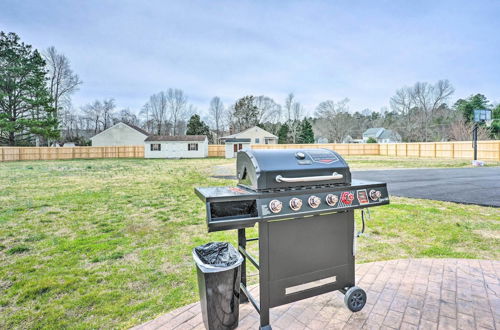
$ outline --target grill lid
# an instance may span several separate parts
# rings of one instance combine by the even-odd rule
[[[337,153],[328,149],[283,149],[261,150],[249,149],[247,150],[239,151],[237,155],[237,176],[239,180],[239,184],[258,191],[309,187],[313,186],[334,185],[346,185],[351,183],[351,176],[349,168],[344,159]]]

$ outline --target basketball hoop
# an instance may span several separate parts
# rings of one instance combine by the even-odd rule
[[[492,119],[488,120],[484,121],[484,122],[486,126],[487,127],[491,127],[492,123],[493,123],[494,119]]]

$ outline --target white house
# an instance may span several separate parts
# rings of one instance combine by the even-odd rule
[[[225,142],[225,158],[232,158],[236,157],[236,153],[240,150],[250,148],[251,140],[250,138],[234,138],[232,139],[226,139]]]
[[[220,141],[225,143],[227,139],[251,139],[250,143],[255,144],[278,144],[278,137],[269,132],[266,131],[258,126],[254,126],[238,133],[226,136],[220,138]]]
[[[401,142],[401,136],[396,132],[395,131],[383,128],[370,128],[363,133],[363,142],[365,143],[367,142],[369,138],[374,138],[379,143],[394,143]]]
[[[144,154],[145,158],[203,158],[208,157],[208,140],[207,136],[203,135],[170,136],[153,136],[148,137],[144,142]]]
[[[220,139],[221,142],[225,143],[225,152],[226,158],[235,158],[237,151],[250,147],[250,144],[278,144],[278,137],[269,132],[266,131],[258,126],[254,126],[238,133],[222,137]]]
[[[143,145],[145,140],[149,134],[144,130],[136,126],[120,122],[90,138],[92,146],[134,146]]]

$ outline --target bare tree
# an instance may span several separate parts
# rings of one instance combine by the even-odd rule
[[[157,135],[168,134],[167,128],[168,120],[167,113],[168,115],[168,105],[167,96],[165,92],[160,92],[151,96],[150,96],[149,100],[144,106],[141,114],[146,116],[146,120],[147,122],[151,121],[151,131],[155,132]]]
[[[284,107],[285,111],[284,116],[285,114],[285,120],[288,124],[289,123],[292,121],[292,115],[293,111],[292,109],[294,101],[294,95],[293,93],[289,93],[285,99],[285,103]]]
[[[127,109],[122,109],[119,113],[117,119],[118,121],[137,126],[140,126],[140,121],[136,114],[131,111],[130,109],[126,108]]]
[[[295,97],[293,93],[289,93],[285,99],[284,112],[286,122],[289,128],[290,136],[292,143],[296,143],[298,133],[304,109],[299,102],[295,101]]]
[[[281,106],[275,102],[272,98],[262,95],[255,98],[254,101],[255,106],[259,109],[259,113],[258,122],[260,123],[264,123],[268,122],[273,124],[278,122],[281,118]]]
[[[397,90],[396,93],[390,100],[391,109],[395,112],[400,116],[402,120],[397,130],[402,134],[404,140],[408,141],[415,140],[414,135],[418,133],[418,123],[414,117],[416,114],[415,107],[413,93],[412,88],[406,87]]]
[[[349,99],[346,98],[338,102],[335,102],[331,100],[324,101],[319,104],[316,109],[316,115],[318,118],[318,128],[323,135],[328,138],[329,141],[337,143],[342,141],[348,135],[351,130],[352,124],[352,116],[348,113],[349,109],[348,105]]]
[[[114,99],[109,99],[101,101],[97,100],[90,104],[85,105],[82,109],[84,115],[87,120],[91,123],[91,127],[94,131],[94,133],[98,133],[110,127],[111,127],[115,113],[114,114],[115,106]]]
[[[460,141],[464,141],[471,140],[472,136],[472,131],[475,123],[468,122],[460,115],[459,118],[451,124],[449,134],[450,140]],[[488,128],[482,125],[478,127],[478,140],[490,140],[490,132]]]
[[[392,110],[396,112],[402,120],[398,124],[398,129],[403,135],[403,139],[407,141],[427,141],[442,138],[444,138],[443,120],[450,115],[446,102],[454,92],[454,89],[448,80],[440,80],[434,84],[430,84],[426,82],[417,82],[413,87],[404,87],[396,91],[390,102]]]
[[[82,83],[77,74],[74,73],[70,66],[69,59],[64,54],[58,53],[54,46],[47,49],[43,54],[47,66],[49,81],[48,79],[49,90],[53,101],[53,105],[57,113],[63,105],[70,105],[70,98],[71,94],[78,90],[78,86]]]
[[[170,120],[172,124],[173,128],[173,135],[178,135],[178,120],[186,120],[187,107],[186,109],[187,103],[187,98],[182,90],[169,88],[166,93],[166,97],[167,105],[170,116]]]
[[[215,129],[216,136],[215,140],[218,144],[221,133],[223,130],[224,107],[223,103],[220,98],[216,96],[211,100],[209,110],[210,121]]]
[[[112,126],[114,114],[115,106],[116,108],[114,99],[103,100],[102,107],[103,129],[105,130],[110,127]]]
[[[100,133],[98,132],[102,131],[101,124],[103,115],[102,112],[102,106],[100,101],[97,100],[93,102],[93,103],[85,105],[82,109],[83,112],[85,117],[88,121],[89,128],[93,129],[95,134]]]

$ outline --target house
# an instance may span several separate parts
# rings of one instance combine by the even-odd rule
[[[250,147],[250,144],[278,144],[278,137],[269,132],[266,131],[258,126],[254,126],[238,133],[226,136],[220,138],[220,142],[225,143],[225,152],[226,158],[234,158],[239,150],[241,150]]]
[[[383,128],[370,128],[363,133],[363,142],[365,143],[371,138],[375,139],[379,143],[394,143],[401,142],[401,136],[396,132],[395,131]]]
[[[258,126],[254,126],[238,133],[219,138],[221,142],[224,143],[229,139],[250,139],[250,143],[255,144],[278,144],[278,137],[269,132],[266,131]]]
[[[144,144],[144,158],[203,158],[208,157],[208,140],[207,136],[203,135],[170,136],[164,136],[152,135],[145,139]]]
[[[120,122],[90,138],[92,146],[134,146],[143,145],[145,140],[149,135],[146,131],[136,126]]]
[[[236,157],[236,153],[240,150],[250,148],[251,140],[250,138],[231,138],[225,140],[225,158],[232,158]]]

